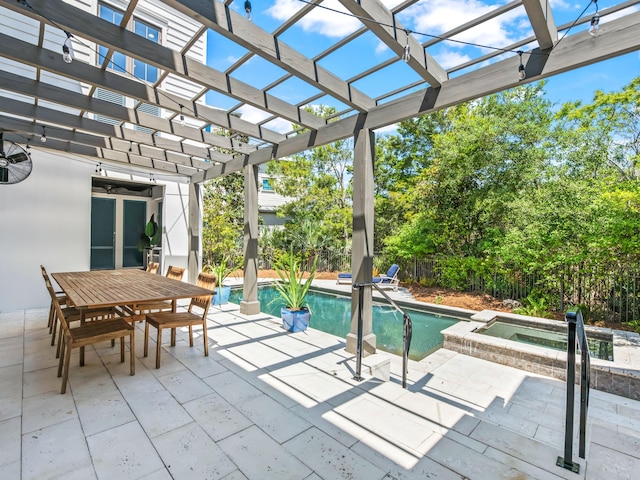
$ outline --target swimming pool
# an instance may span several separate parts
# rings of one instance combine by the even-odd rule
[[[351,298],[312,290],[307,294],[307,301],[312,313],[310,327],[344,338],[350,332],[351,314]],[[420,360],[442,346],[443,338],[441,331],[459,322],[459,319],[432,314],[410,309],[406,309],[412,320],[413,333],[409,357],[413,360]],[[402,333],[403,322],[402,315],[389,305],[373,304],[373,332],[376,336],[376,344],[378,349],[402,356]],[[280,318],[280,309],[284,305],[273,287],[258,287],[258,297],[261,307],[261,311]],[[242,290],[232,290],[229,302],[238,303],[242,300]]]

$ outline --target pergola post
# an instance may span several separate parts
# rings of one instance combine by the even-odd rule
[[[250,165],[245,165],[244,170],[244,260],[243,299],[240,303],[240,313],[247,315],[251,315],[260,313],[260,305],[257,295],[258,263],[258,239],[259,235],[258,228],[258,166]]]
[[[195,283],[201,268],[201,260],[202,256],[200,239],[202,230],[202,191],[200,183],[190,182],[188,186],[189,199],[188,214],[188,222],[189,248],[187,264],[188,270],[188,282]]]
[[[353,207],[352,269],[354,282],[371,282],[373,269],[374,197],[374,183],[375,133],[370,129],[365,128],[357,130],[354,136]],[[372,331],[372,286],[365,286],[364,291],[362,310],[363,326],[363,356],[375,353],[376,349],[376,338]],[[358,290],[352,290],[351,329],[346,339],[346,351],[355,354],[358,328],[359,302]]]

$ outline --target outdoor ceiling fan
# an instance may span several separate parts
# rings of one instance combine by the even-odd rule
[[[29,176],[32,170],[32,162],[29,152],[21,146],[11,141],[4,141],[2,132],[0,132],[0,184],[13,184],[21,182]]]

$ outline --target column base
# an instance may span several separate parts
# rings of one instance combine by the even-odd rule
[[[375,334],[371,333],[363,336],[363,342],[362,346],[363,350],[363,357],[376,353],[376,338]],[[346,338],[346,350],[347,352],[355,355],[357,352],[357,334],[349,333]]]
[[[260,313],[260,301],[240,301],[240,313],[246,315],[254,315]]]

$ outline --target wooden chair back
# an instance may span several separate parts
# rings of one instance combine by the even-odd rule
[[[217,276],[212,273],[201,272],[198,277],[196,285],[212,291],[210,296],[208,295],[193,297],[189,306],[189,312],[192,312],[192,307],[196,306],[203,309],[204,311],[203,317],[207,315],[216,286]]]
[[[159,269],[159,263],[155,262],[149,262],[147,266],[147,267],[146,271],[150,273],[157,274]]]
[[[185,268],[178,267],[172,266],[170,265],[167,270],[166,275],[167,278],[169,278],[177,280],[182,280],[185,270]]]

